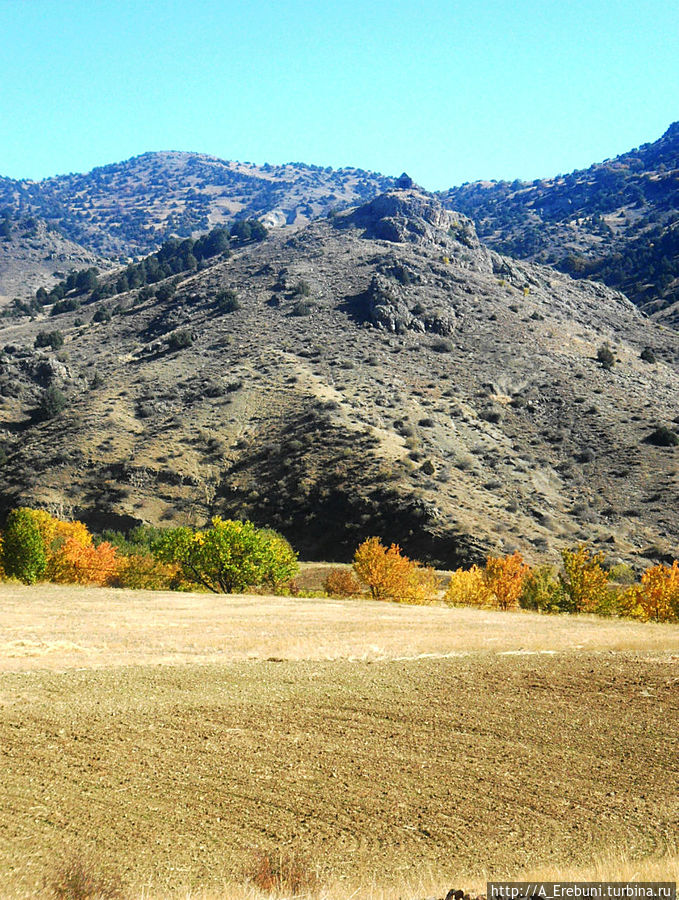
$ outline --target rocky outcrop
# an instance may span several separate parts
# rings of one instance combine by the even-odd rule
[[[413,189],[390,191],[380,195],[370,202],[360,207],[349,215],[340,219],[337,224],[357,226],[365,229],[365,236],[397,243],[429,243],[445,247],[452,240],[474,250],[482,249],[473,224],[467,217],[446,209],[431,195]]]

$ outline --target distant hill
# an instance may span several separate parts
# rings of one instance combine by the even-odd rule
[[[372,534],[401,544],[407,552],[446,567],[484,560],[485,553],[520,549],[534,562],[582,540],[600,547],[610,559],[660,559],[675,556],[679,535],[678,425],[679,335],[646,318],[624,295],[597,283],[577,281],[548,268],[509,259],[480,244],[471,221],[417,190],[391,190],[359,206],[293,229],[218,231],[198,242],[173,240],[151,259],[95,280],[86,269],[32,314],[3,319],[0,358],[0,513],[20,503],[84,518],[92,527],[126,527],[137,522],[201,524],[212,514],[246,517],[282,530],[306,558],[348,559],[361,539]]]
[[[474,182],[451,189],[439,195],[446,206],[465,212],[475,223],[481,240],[498,251],[522,259],[553,265],[577,278],[592,278],[623,291],[636,304],[662,321],[679,326],[679,121],[657,141],[571,174],[528,182]]]
[[[67,238],[100,256],[125,258],[151,252],[172,234],[183,238],[237,218],[259,217],[268,225],[303,224],[334,209],[340,209],[372,197],[391,186],[395,179],[354,168],[333,169],[299,163],[277,166],[225,161],[210,155],[184,152],[149,152],[126,161],[97,168],[88,173],[57,176],[37,182],[0,178],[0,213],[4,208],[14,214],[39,217],[58,229]]]

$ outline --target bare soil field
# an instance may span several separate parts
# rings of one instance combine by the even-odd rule
[[[599,620],[356,602],[175,594],[4,585],[0,587],[0,897],[45,897],[45,881],[70,853],[93,853],[101,866],[119,873],[131,897],[236,897],[255,852],[299,852],[332,890],[325,897],[419,897],[402,886],[417,883],[431,891],[482,884],[488,874],[591,872],[596,859],[614,860],[596,875],[653,873],[670,879],[677,874],[676,838],[679,821],[679,628]],[[375,884],[395,886],[377,894]]]

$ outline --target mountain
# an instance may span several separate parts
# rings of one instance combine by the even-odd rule
[[[620,156],[566,175],[529,182],[470,182],[439,195],[446,206],[462,211],[472,218],[483,241],[501,253],[554,266],[578,278],[592,278],[623,291],[638,306],[661,321],[679,327],[679,121],[655,142],[646,144]]]
[[[198,265],[190,243],[171,242],[143,271],[156,271],[182,253],[193,267],[160,281],[117,292],[131,282],[117,272],[90,294],[66,293],[59,313],[5,320],[0,358],[0,422],[4,444],[0,474],[0,505],[4,510],[23,502],[77,515],[94,527],[127,527],[135,523],[202,523],[211,515],[244,516],[282,530],[306,558],[348,559],[361,538],[374,534],[401,544],[407,552],[447,567],[482,559],[487,552],[520,549],[534,562],[582,539],[606,550],[609,557],[635,560],[676,556],[679,498],[677,454],[679,336],[647,319],[623,294],[602,285],[573,279],[548,268],[504,257],[480,244],[471,220],[416,189],[391,190],[364,204],[293,229],[274,229],[261,241],[210,239],[211,251]]]
[[[101,256],[127,258],[151,252],[172,235],[184,237],[239,218],[261,217],[266,225],[303,224],[309,220],[376,195],[393,184],[394,179],[352,167],[336,170],[298,163],[277,166],[225,161],[209,155],[184,152],[145,153],[127,161],[97,168],[86,174],[69,174],[35,182],[0,178],[0,208],[15,214],[40,217],[72,241]]]

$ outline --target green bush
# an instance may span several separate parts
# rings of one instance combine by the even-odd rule
[[[36,348],[49,347],[55,350],[59,349],[63,346],[64,342],[63,334],[57,330],[52,331],[40,331],[37,335],[34,341],[34,347]]]
[[[44,545],[38,528],[29,509],[20,508],[12,510],[9,514],[3,536],[2,547],[2,559],[4,571],[7,576],[16,578],[27,584],[32,584],[39,580],[45,571],[47,562]]]
[[[183,349],[190,346],[193,342],[193,338],[190,331],[186,329],[181,329],[171,334],[168,339],[168,348],[172,351]]]
[[[64,410],[67,405],[67,399],[61,390],[54,385],[50,385],[44,392],[34,413],[34,418],[38,421],[46,421],[55,418]]]

